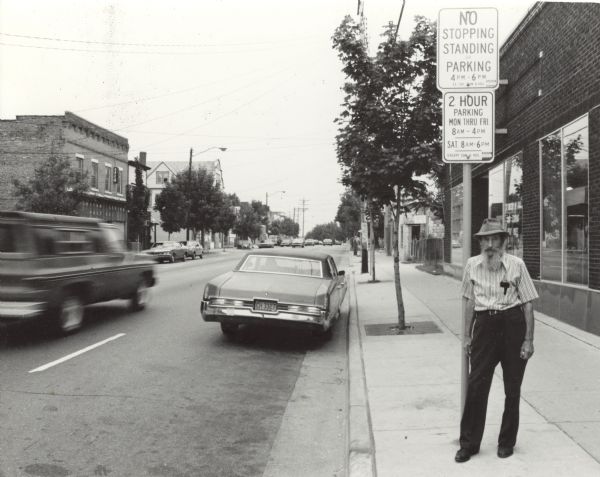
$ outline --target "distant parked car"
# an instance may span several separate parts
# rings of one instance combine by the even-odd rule
[[[306,247],[307,246],[314,246],[316,241],[313,239],[308,238],[310,239],[305,239],[304,243]]]
[[[142,310],[148,302],[149,288],[155,285],[154,262],[148,256],[126,251],[120,230],[115,225],[103,223],[97,219],[79,217],[10,211],[0,211],[0,324],[10,326],[26,321],[38,319],[48,320],[57,331],[63,333],[73,332],[83,325],[84,307],[89,304],[117,299],[128,299],[131,310]]]
[[[291,248],[300,247],[304,248],[305,244],[304,245],[304,240],[301,238],[296,238],[294,239],[293,240],[291,245],[293,247]]]
[[[152,256],[156,261],[161,262],[167,261],[173,263],[177,260],[181,260],[184,261],[186,256],[186,249],[179,242],[173,241],[167,241],[165,242],[157,242],[149,249],[142,251],[142,253]]]
[[[267,240],[260,241],[258,245],[258,248],[272,248],[275,246],[274,242],[269,239],[265,239]]]
[[[332,246],[333,244],[333,243],[332,239],[324,239],[323,241],[323,245],[328,246]]]
[[[240,249],[251,249],[252,247],[252,242],[249,240],[239,240],[237,244],[237,248]]]
[[[204,320],[210,322],[220,322],[222,332],[228,336],[235,334],[239,326],[245,324],[309,329],[317,336],[326,339],[331,337],[333,324],[339,319],[347,287],[344,270],[337,270],[335,262],[330,255],[316,251],[307,252],[301,251],[265,250],[247,253],[232,271],[221,275],[209,281],[205,286],[200,310]]]
[[[192,240],[188,241],[180,241],[181,245],[186,249],[185,256],[191,258],[192,260],[198,257],[201,259],[203,258],[203,246],[197,241]]]
[[[284,239],[282,239],[281,246],[284,247],[292,246],[292,239],[288,238]]]

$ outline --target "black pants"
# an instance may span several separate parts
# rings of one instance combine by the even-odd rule
[[[460,446],[475,451],[479,450],[485,424],[488,398],[495,367],[498,363],[502,365],[505,395],[504,412],[498,442],[498,446],[511,447],[515,446],[519,423],[520,389],[527,361],[520,358],[520,350],[525,336],[526,328],[524,314],[520,307],[515,307],[495,315],[476,312],[471,349],[470,369],[467,394],[461,423]]]

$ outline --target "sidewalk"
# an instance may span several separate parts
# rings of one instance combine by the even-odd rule
[[[415,265],[400,265],[407,325],[421,321],[440,330],[422,334],[380,335],[390,327],[373,325],[394,325],[397,320],[392,258],[379,253],[375,255],[377,283],[369,283],[370,275],[360,273],[360,257],[350,256],[350,299],[359,303],[350,317],[350,382],[349,475],[389,477],[405,476],[599,476],[600,472],[600,338],[536,312],[535,353],[528,364],[522,389],[520,430],[514,456],[506,459],[497,459],[496,448],[504,398],[501,366],[497,368],[490,395],[485,433],[479,454],[462,464],[454,463],[454,455],[458,449],[460,413],[460,340],[461,306],[458,280],[444,275],[436,276],[417,270]]]

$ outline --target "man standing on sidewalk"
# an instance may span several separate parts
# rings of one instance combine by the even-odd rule
[[[503,458],[513,455],[519,423],[520,389],[527,361],[533,354],[534,319],[532,302],[538,295],[524,263],[521,259],[505,252],[505,245],[508,234],[497,220],[485,219],[480,231],[474,235],[480,239],[481,255],[468,259],[464,272],[462,290],[466,326],[465,333],[466,352],[470,355],[470,369],[466,399],[461,423],[460,448],[455,457],[455,462],[467,462],[473,454],[478,454],[485,424],[488,398],[495,367],[500,363],[502,367],[505,393],[504,409],[498,442],[497,456]]]

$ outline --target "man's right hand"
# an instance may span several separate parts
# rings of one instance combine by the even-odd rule
[[[469,336],[468,336],[464,338],[464,342],[463,346],[464,346],[465,353],[469,356],[471,355],[471,344],[472,338]]]

